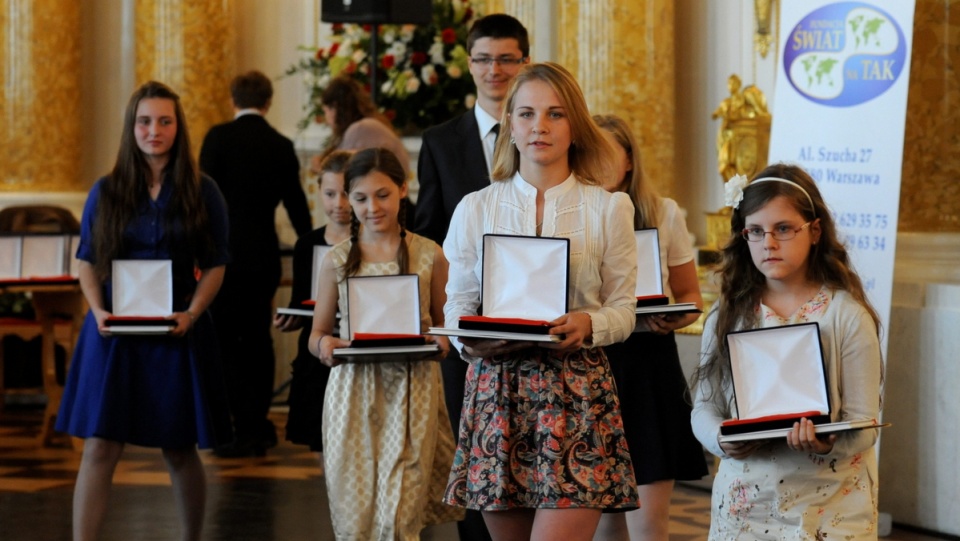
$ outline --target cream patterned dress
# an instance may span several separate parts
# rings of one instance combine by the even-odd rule
[[[431,361],[386,363],[344,363],[332,369],[325,397],[323,416],[323,440],[326,484],[334,529],[338,540],[418,540],[421,529],[426,526],[459,519],[462,512],[441,502],[455,447],[445,405],[439,363]],[[430,325],[430,288],[436,244],[425,238],[408,232],[410,272],[418,274],[420,283],[421,327],[425,332]],[[394,262],[384,263],[362,262],[358,275],[397,275],[399,266]],[[331,250],[334,263],[342,269],[351,241],[344,241]],[[339,306],[343,321],[347,321],[346,282],[341,280],[339,287]]]

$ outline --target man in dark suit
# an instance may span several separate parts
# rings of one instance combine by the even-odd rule
[[[312,223],[306,197],[300,183],[300,165],[292,142],[269,125],[264,117],[270,105],[273,91],[271,81],[257,70],[236,77],[231,83],[231,93],[235,114],[235,120],[212,127],[204,139],[200,154],[200,168],[216,181],[227,202],[230,224],[230,251],[232,260],[227,266],[223,284],[211,308],[215,321],[224,363],[229,402],[234,425],[235,440],[214,450],[218,456],[230,457],[263,455],[266,449],[277,444],[276,429],[267,416],[272,399],[275,364],[271,334],[273,299],[281,277],[280,247],[275,224],[276,207],[282,202],[297,234],[302,235],[312,230]]]
[[[475,106],[461,115],[424,132],[418,163],[418,179],[420,185],[413,230],[442,245],[454,210],[464,196],[488,186],[493,164],[493,152],[504,101],[511,82],[523,65],[529,62],[529,41],[526,29],[517,19],[505,14],[492,14],[475,21],[468,33],[467,47],[470,57],[470,72],[477,87],[477,98]],[[441,364],[445,397],[454,434],[458,434],[467,367],[453,347],[451,353]],[[461,541],[490,539],[479,512],[467,510],[467,518],[458,525]]]

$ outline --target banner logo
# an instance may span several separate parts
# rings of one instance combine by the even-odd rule
[[[886,92],[900,76],[906,63],[907,44],[901,28],[888,13],[870,4],[862,2],[840,2],[824,6],[808,14],[790,32],[784,50],[784,69],[791,84],[802,96],[818,104],[839,107],[847,107],[864,103]]]

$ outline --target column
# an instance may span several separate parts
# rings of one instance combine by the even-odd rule
[[[556,44],[558,61],[573,73],[582,87],[592,114],[615,114],[624,118],[632,128],[640,146],[645,173],[652,184],[663,195],[672,196],[675,175],[675,115],[676,111],[674,53],[674,3],[670,0],[639,0],[635,2],[624,2],[617,0],[570,0],[557,8],[558,23]]]
[[[135,25],[136,47],[136,82],[141,84],[149,80],[158,80],[170,86],[180,95],[187,119],[194,153],[198,154],[204,136],[211,126],[229,120],[232,114],[228,84],[235,75],[235,43],[233,2],[229,0],[138,0],[136,4]]]
[[[906,124],[899,220],[899,230],[915,232],[960,232],[960,154],[956,151],[960,136],[960,84],[955,71],[960,64],[960,19],[960,0],[917,0],[915,5],[914,34]]]
[[[37,192],[78,190],[82,184],[78,174],[80,167],[80,3],[75,0],[0,0],[0,144],[0,192]]]

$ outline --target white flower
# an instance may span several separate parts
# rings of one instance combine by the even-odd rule
[[[447,66],[447,72],[450,77],[454,79],[459,79],[462,75],[462,71],[456,64],[452,64]]]
[[[355,63],[360,64],[367,56],[367,52],[361,49],[356,49],[352,55],[352,59]]]
[[[387,50],[386,54],[394,56],[397,62],[398,63],[405,59],[407,54],[407,47],[405,43],[399,42],[394,42]]]
[[[737,209],[743,198],[743,191],[748,184],[748,180],[746,176],[737,174],[724,184],[724,199],[725,205]]]
[[[401,25],[400,32],[400,37],[404,42],[408,42],[412,40],[417,26],[412,24]]]
[[[465,107],[470,108],[474,107],[474,106],[476,102],[476,96],[473,94],[469,94],[464,98],[464,103]]]
[[[381,84],[381,93],[384,95],[392,95],[393,85],[393,80],[388,80]]]
[[[382,38],[387,45],[391,44],[395,41],[396,37],[396,33],[394,29],[390,28],[384,31]]]
[[[438,76],[434,67],[432,64],[427,64],[423,66],[422,65],[420,77],[426,84],[430,85],[434,85],[438,83]]]
[[[436,65],[442,65],[445,63],[444,54],[444,49],[442,41],[441,42],[439,38],[435,38],[435,42],[432,44],[428,50],[429,55],[432,63]]]
[[[411,94],[417,92],[420,86],[420,81],[411,70],[406,72],[409,78],[407,79],[405,89],[407,93]]]

